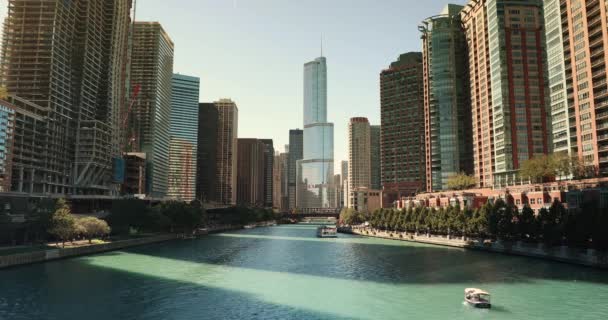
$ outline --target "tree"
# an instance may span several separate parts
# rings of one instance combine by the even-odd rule
[[[536,218],[533,209],[529,205],[525,205],[518,217],[518,227],[521,239],[526,240],[530,240],[536,237],[538,232]]]
[[[77,220],[77,224],[81,229],[81,234],[91,243],[93,238],[109,234],[111,230],[106,221],[93,217],[86,217]]]
[[[468,175],[463,172],[456,174],[449,177],[447,183],[447,187],[452,190],[462,190],[471,188],[477,185],[477,181],[475,177]]]
[[[547,180],[555,178],[557,174],[558,167],[558,163],[553,156],[542,155],[541,156],[537,156],[530,159],[526,160],[521,164],[519,172],[520,176],[529,178],[533,182],[543,182]]]
[[[53,215],[51,222],[51,227],[49,231],[52,235],[54,235],[62,241],[62,246],[65,247],[66,240],[71,239],[75,233],[76,229],[76,225],[75,220],[71,213],[69,205],[64,199],[59,199],[56,204],[56,209]]]

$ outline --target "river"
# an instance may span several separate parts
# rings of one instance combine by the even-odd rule
[[[180,240],[102,254],[8,269],[0,271],[0,319],[92,319],[407,319],[608,319],[608,272],[604,271],[535,259],[436,246],[339,234],[338,239],[319,239],[315,237],[315,227],[308,225],[287,225],[222,233],[195,240]],[[493,293],[492,310],[476,310],[462,303],[464,287],[479,287]]]

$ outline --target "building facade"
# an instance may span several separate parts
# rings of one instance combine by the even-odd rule
[[[425,19],[419,27],[421,34],[423,51],[425,136],[426,191],[446,190],[448,178],[462,172],[472,175],[473,165],[470,103],[469,98],[466,39],[461,25],[460,12],[463,7],[458,5],[448,4],[439,15]]]
[[[198,114],[198,137],[196,175],[196,198],[204,203],[217,202],[216,188],[217,170],[218,134],[218,125],[219,121],[218,114],[218,110],[213,103],[200,103]]]
[[[268,208],[273,208],[273,192],[274,188],[273,179],[274,157],[274,148],[272,139],[259,139],[264,145],[264,206]]]
[[[340,204],[341,202],[341,207],[345,207],[347,203],[348,195],[348,161],[346,160],[342,160],[341,163],[341,197]]]
[[[0,100],[0,192],[9,192],[11,189],[12,179],[11,179],[14,148],[13,148],[15,133],[15,126],[16,108],[4,100]]]
[[[473,127],[474,173],[480,185],[485,187],[510,183],[520,180],[517,171],[523,162],[533,157],[549,153],[551,146],[549,138],[550,116],[546,109],[548,104],[547,93],[544,25],[542,0],[484,0],[472,1],[462,10],[461,15],[469,50],[469,71]]]
[[[333,176],[334,165],[333,158],[333,123],[327,122],[327,69],[325,57],[320,57],[304,65],[304,90],[303,112],[304,116],[303,157],[297,164],[296,207],[302,211],[312,211],[322,208],[331,208],[334,203]]]
[[[238,159],[237,170],[238,174],[237,181],[237,204],[245,206],[265,206],[265,201],[264,187],[265,185],[265,151],[266,147],[265,143],[257,139],[248,139],[238,138]]]
[[[119,148],[121,109],[127,95],[126,75],[131,1],[105,1],[101,0],[79,1],[30,1],[12,0],[8,2],[7,16],[4,23],[0,85],[5,87],[17,104],[17,117],[20,122],[17,137],[30,135],[34,132],[24,133],[30,123],[35,123],[35,132],[41,134],[33,139],[14,140],[18,145],[13,159],[12,190],[25,193],[76,194],[94,194],[109,195],[118,193],[118,184],[113,180],[112,165],[114,159],[121,156]]]
[[[298,161],[303,158],[303,130],[296,129],[289,131],[289,143],[288,166],[287,170],[288,196],[288,209],[292,210],[296,208],[297,200],[297,167]]]
[[[423,71],[422,56],[421,52],[410,52],[400,55],[398,60],[392,63],[388,69],[382,71],[380,75],[381,123],[381,163],[383,195],[383,206],[390,207],[394,201],[406,196],[425,190],[425,164],[424,131]]]
[[[606,1],[558,1],[544,0],[547,34],[547,44],[553,145],[556,151],[563,151],[579,158],[587,168],[588,174],[604,176],[608,175],[608,89],[606,84],[608,63],[608,28],[606,24],[607,14]]]
[[[381,125],[370,125],[370,149],[371,157],[370,155],[371,178],[371,188],[377,190],[381,190],[381,137]]]
[[[287,210],[286,201],[286,192],[287,188],[286,175],[288,153],[281,153],[276,151],[274,156],[273,163],[273,207],[281,211]]]
[[[169,170],[169,187],[167,197],[189,202],[195,199],[196,195],[196,180],[197,158],[198,134],[199,89],[200,85],[200,78],[178,74],[174,74],[172,81],[172,93],[170,123]]]
[[[221,99],[214,103],[218,113],[217,141],[216,164],[216,177],[215,181],[216,187],[216,202],[223,204],[237,204],[237,164],[238,150],[237,146],[238,132],[238,109],[236,104],[230,99]]]
[[[134,139],[137,151],[146,153],[147,166],[146,193],[153,197],[162,198],[167,196],[169,181],[169,166],[170,126],[174,44],[161,25],[156,22],[135,22],[133,30],[133,50],[131,62],[131,79],[132,83],[139,85],[141,89],[132,110],[132,126],[136,131]]]
[[[349,190],[354,190],[358,188],[364,188],[369,189],[371,186],[371,159],[370,144],[371,140],[370,135],[370,125],[368,119],[363,117],[354,117],[350,119],[349,126],[349,149],[348,172]]]

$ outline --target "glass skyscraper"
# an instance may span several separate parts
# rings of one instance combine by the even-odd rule
[[[332,208],[335,203],[333,199],[335,191],[332,187],[333,181],[333,123],[327,122],[327,69],[325,57],[320,57],[304,65],[304,116],[303,159],[297,162],[297,209],[305,212],[323,208]]]

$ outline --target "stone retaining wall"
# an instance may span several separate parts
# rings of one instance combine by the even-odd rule
[[[109,251],[116,250],[153,243],[176,239],[177,235],[173,234],[164,234],[155,236],[111,242],[102,244],[94,244],[80,247],[68,248],[61,248],[2,256],[0,256],[0,269],[8,267],[41,262],[54,260],[71,257],[94,254]]]
[[[390,232],[366,228],[345,228],[341,227],[338,232],[357,234],[365,236],[404,241],[409,241],[430,244],[454,247],[525,256],[593,267],[608,269],[608,253],[604,252],[599,252],[593,249],[572,248],[565,246],[547,246],[542,244],[518,242],[497,241],[491,242],[486,240],[474,239],[467,239],[463,237],[453,237],[401,232]]]

